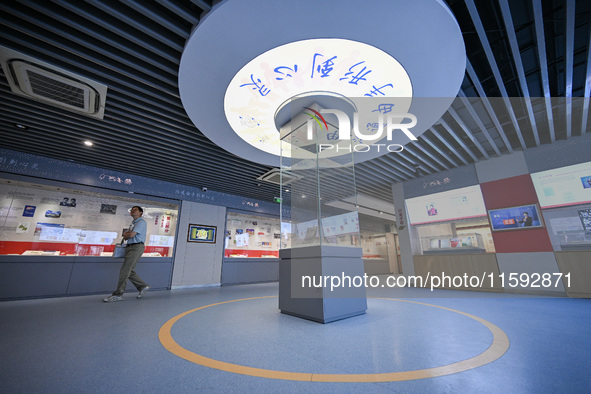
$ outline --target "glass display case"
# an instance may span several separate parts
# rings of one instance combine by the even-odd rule
[[[350,140],[336,141],[330,138],[338,133],[338,129],[330,122],[317,126],[310,113],[319,113],[323,108],[315,103],[310,108],[302,104],[312,99],[307,97],[301,104],[308,109],[304,112],[291,114],[290,121],[280,128],[281,140],[281,174],[282,184],[281,193],[282,207],[289,207],[291,227],[283,229],[290,230],[291,248],[295,248],[328,245],[333,246],[359,248],[359,217],[356,200],[355,172],[351,150],[341,149],[340,144],[351,144]],[[302,107],[297,100],[285,109],[291,108],[295,111],[300,111]],[[329,146],[337,145],[340,149],[329,149]]]
[[[285,248],[290,243],[289,232],[284,232],[282,239],[280,222],[279,218],[247,213],[229,211],[227,215],[226,226],[224,258],[278,258],[282,242]]]
[[[554,251],[583,250],[591,250],[591,204],[584,204],[543,210],[543,214]]]
[[[411,233],[411,238],[413,249],[413,255],[431,254],[444,253],[442,254],[455,253],[494,253],[495,249],[490,226],[487,217],[478,217],[480,218],[461,219],[439,223],[428,224],[412,226]]]
[[[0,219],[3,225],[0,229],[0,255],[51,256],[111,256],[116,243],[121,241],[123,230],[129,227],[132,219],[128,213],[133,205],[140,205],[144,210],[143,216],[148,225],[144,257],[172,257],[176,233],[178,214],[178,205],[174,204],[106,194],[14,180],[0,179]]]
[[[456,236],[450,235],[434,237],[428,237],[421,239],[423,254],[431,254],[451,252],[478,253],[484,253],[485,251],[482,235],[477,233],[473,233],[469,234],[464,234],[461,236]]]
[[[386,234],[373,234],[363,231],[361,233],[361,244],[363,251],[363,259],[369,259],[388,260],[388,242],[386,238]]]

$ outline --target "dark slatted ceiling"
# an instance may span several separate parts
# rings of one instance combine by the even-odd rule
[[[184,43],[202,16],[211,9],[212,2],[204,0],[169,0],[147,1],[16,0],[0,2],[0,44],[56,66],[107,85],[108,91],[104,119],[100,120],[71,112],[12,94],[5,76],[0,75],[0,147],[179,183],[269,201],[278,194],[278,186],[255,180],[271,168],[233,156],[209,141],[189,120],[179,99],[177,74]],[[390,184],[580,135],[588,130],[589,104],[573,98],[589,97],[591,76],[590,37],[591,3],[587,0],[447,0],[458,21],[467,47],[466,75],[457,99],[442,119],[415,142],[409,143],[403,153],[392,153],[356,166],[358,192],[391,201]],[[127,159],[130,146],[137,147],[139,160],[132,166]],[[554,97],[550,100],[519,101],[518,97]],[[79,143],[86,138],[95,141],[93,149],[86,149]],[[26,132],[15,128],[16,123],[28,125]]]

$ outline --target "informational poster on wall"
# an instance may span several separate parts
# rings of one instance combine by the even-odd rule
[[[116,240],[118,236],[117,232],[94,231],[88,230],[80,230],[80,239],[79,243],[82,244],[108,245],[112,244]]]
[[[438,222],[462,219],[479,217],[487,215],[481,190],[479,185],[462,188],[408,199],[406,199],[406,205],[411,224],[415,225]]]
[[[166,235],[170,234],[172,217],[170,214],[159,215],[158,234],[162,235]]]
[[[279,218],[275,218],[253,214],[234,212],[228,212],[226,224],[225,241],[225,257],[247,258],[278,258],[281,240],[281,235]]]
[[[173,247],[174,245],[174,237],[172,236],[154,235],[150,235],[148,245],[152,246],[156,246]]]
[[[4,180],[0,189],[0,220],[3,224],[0,228],[0,253],[16,255],[56,255],[73,256],[77,255],[94,256],[105,256],[112,252],[115,243],[121,239],[121,229],[128,228],[132,220],[129,212],[132,206],[139,205],[144,208],[144,218],[148,225],[148,240],[152,235],[161,236],[146,244],[146,253],[157,252],[158,255],[171,256],[178,215],[178,205],[140,200],[136,197],[132,199],[125,199],[107,195],[103,192],[97,193],[39,184],[20,182],[18,186]],[[158,221],[154,224],[154,217],[159,217]]]
[[[581,204],[591,203],[591,162],[578,164],[530,174],[542,209]]]
[[[355,211],[333,216],[325,217],[321,220],[323,230],[323,234],[325,237],[332,236],[337,236],[349,234],[355,234],[359,232],[359,224],[358,213]]]

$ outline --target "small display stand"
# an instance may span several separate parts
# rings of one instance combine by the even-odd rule
[[[291,242],[290,248],[280,250],[279,289],[279,309],[283,313],[323,323],[327,323],[364,314],[367,308],[366,289],[363,282],[364,266],[360,242],[357,203],[343,203],[356,195],[354,166],[352,153],[346,149],[328,149],[327,143],[332,136],[336,136],[338,131],[327,116],[327,123],[318,123],[310,114],[319,113],[322,107],[317,103],[294,103],[290,106],[302,112],[294,115],[288,123],[280,127],[281,132],[282,218],[282,232],[287,232]],[[282,216],[288,209],[290,213],[289,218]],[[331,140],[333,145],[341,142],[337,140]],[[283,181],[297,179],[291,183]]]

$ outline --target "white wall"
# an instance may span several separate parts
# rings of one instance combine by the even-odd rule
[[[176,246],[172,280],[172,289],[177,288],[212,285],[219,285],[221,281],[221,271],[224,246],[224,238],[226,211],[225,207],[216,206],[194,202],[182,201],[180,212],[178,238]],[[213,226],[217,226],[216,244],[211,244],[187,242],[189,224],[195,224]]]

